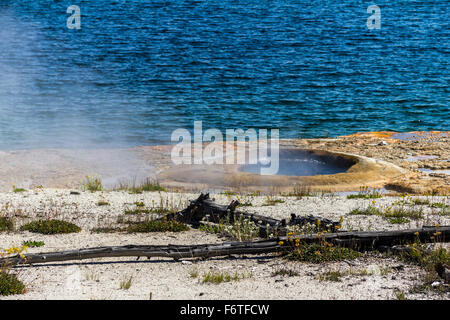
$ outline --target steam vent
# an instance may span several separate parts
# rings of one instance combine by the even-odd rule
[[[405,174],[406,170],[388,162],[348,153],[282,147],[279,151],[279,166],[277,174],[271,175],[261,174],[261,169],[267,167],[258,162],[258,164],[230,165],[195,165],[175,166],[163,171],[159,177],[165,185],[187,189],[233,189],[249,191],[263,190],[268,191],[272,190],[287,191],[294,186],[307,186],[308,188],[325,191],[346,191],[357,190],[361,186],[383,187],[383,183],[391,179]]]

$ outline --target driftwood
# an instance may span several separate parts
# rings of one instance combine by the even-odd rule
[[[333,232],[337,230],[338,222],[334,222],[330,220],[310,215],[306,217],[297,216],[291,213],[291,218],[287,223],[285,219],[279,220],[256,214],[239,211],[235,209],[240,205],[237,200],[232,201],[228,206],[218,204],[209,198],[209,194],[202,194],[195,200],[191,201],[189,206],[185,209],[181,211],[166,217],[167,218],[173,218],[181,222],[187,223],[196,226],[200,225],[202,220],[208,216],[208,222],[218,223],[223,220],[228,219],[231,223],[236,219],[248,219],[259,226],[259,237],[266,237],[271,233],[278,236],[286,235],[287,230],[286,226],[290,226],[297,225],[302,226],[308,224],[316,226],[319,232],[324,230]]]
[[[215,244],[187,245],[134,245],[101,247],[34,254],[27,254],[22,257],[18,255],[7,258],[0,259],[0,265],[9,265],[46,263],[97,258],[114,257],[142,256],[147,257],[163,257],[176,259],[201,257],[205,258],[217,256],[226,256],[236,254],[260,254],[282,252],[290,249],[294,240],[299,238],[302,243],[317,243],[325,241],[333,244],[352,248],[360,251],[373,250],[385,246],[401,245],[418,239],[423,242],[429,242],[436,237],[436,233],[440,231],[439,242],[446,242],[450,237],[450,226],[443,227],[425,227],[421,229],[414,229],[397,231],[375,232],[346,232],[305,235],[290,237],[281,237],[265,240],[250,242],[234,242]]]

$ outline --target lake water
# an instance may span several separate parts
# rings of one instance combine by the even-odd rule
[[[203,128],[279,128],[282,138],[337,136],[362,131],[385,130],[404,131],[421,130],[449,130],[449,112],[450,15],[447,1],[376,1],[381,10],[381,30],[369,30],[366,25],[367,9],[373,2],[351,0],[335,1],[261,1],[181,1],[142,0],[92,1],[37,1],[1,0],[0,8],[0,149],[15,149],[49,147],[89,147],[100,146],[125,147],[138,145],[169,144],[172,130],[180,128],[192,129],[194,120],[203,120]],[[73,4],[81,7],[81,30],[69,30],[66,25],[68,7]]]

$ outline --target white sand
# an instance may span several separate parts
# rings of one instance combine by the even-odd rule
[[[373,253],[352,261],[317,264],[290,262],[278,257],[269,256],[239,256],[234,259],[218,258],[177,262],[167,259],[148,259],[124,258],[98,259],[14,268],[27,287],[27,293],[20,295],[5,297],[0,299],[150,299],[150,292],[153,299],[393,299],[397,290],[404,291],[408,298],[425,299],[449,299],[449,294],[443,296],[432,292],[425,294],[410,294],[408,290],[414,285],[420,283],[425,272],[417,267]],[[79,195],[70,195],[68,189],[46,189],[17,193],[0,193],[0,205],[2,214],[14,217],[17,228],[23,223],[37,217],[53,217],[74,222],[84,229],[81,233],[62,235],[43,235],[17,231],[8,233],[0,233],[0,247],[21,246],[23,240],[45,241],[45,246],[40,248],[28,248],[28,253],[111,245],[142,244],[194,244],[226,241],[217,236],[197,230],[175,233],[127,234],[123,233],[101,234],[89,232],[94,227],[112,225],[126,208],[135,208],[135,201],[143,201],[147,207],[158,206],[161,200],[181,209],[186,206],[188,199],[195,199],[199,194],[149,192],[133,195],[123,192],[83,192]],[[281,197],[286,202],[272,206],[260,206],[266,201],[266,197],[243,197],[254,205],[240,209],[278,218],[289,218],[291,212],[300,215],[314,214],[336,221],[344,215],[343,230],[385,230],[404,229],[437,224],[450,225],[450,217],[441,215],[442,209],[426,207],[424,219],[404,224],[392,224],[379,216],[351,216],[347,214],[352,208],[368,206],[373,200],[350,200],[343,196],[319,196],[300,199]],[[246,274],[246,279],[220,284],[208,284],[200,282],[202,275],[210,271]],[[341,282],[320,281],[317,277],[322,273],[331,270],[353,273],[342,278]],[[374,206],[385,208],[401,198],[384,197],[375,201]],[[272,276],[272,272],[286,267],[299,272],[297,276]],[[223,195],[212,195],[217,202],[225,204],[236,198]],[[127,290],[120,289],[120,282],[132,277],[131,287]],[[443,202],[450,203],[447,197],[428,197],[433,202]],[[97,206],[99,200],[108,202],[110,206]],[[190,276],[194,271],[198,273],[197,279]],[[368,275],[357,275],[365,269]]]

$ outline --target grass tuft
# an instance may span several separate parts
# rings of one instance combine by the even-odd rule
[[[42,241],[33,241],[29,240],[31,241],[24,241],[22,242],[22,246],[31,247],[41,247],[45,245],[46,244]]]
[[[40,220],[31,222],[21,226],[20,229],[22,231],[29,231],[34,233],[47,234],[59,234],[76,233],[81,231],[81,228],[74,224],[69,222],[53,219],[51,220]]]
[[[335,247],[330,244],[324,243],[320,244],[305,244],[296,246],[295,249],[290,252],[285,257],[290,260],[315,263],[320,263],[332,261],[336,261],[351,260],[355,259],[361,256],[361,253],[349,248],[341,247]]]
[[[102,180],[101,182],[101,177],[97,176],[86,176],[83,182],[82,181],[81,189],[85,191],[92,191],[90,192],[102,191],[103,189]]]
[[[0,232],[9,231],[13,231],[14,226],[13,222],[10,218],[6,217],[0,217]]]
[[[125,280],[122,280],[120,283],[120,289],[125,290],[127,290],[131,287],[132,283],[132,277],[129,278]]]
[[[224,282],[239,281],[247,277],[249,276],[243,274],[239,274],[236,272],[233,274],[226,273],[219,272],[221,273],[215,272],[209,272],[205,274],[204,274],[202,278],[202,283],[208,283],[219,284]]]
[[[136,232],[140,233],[155,232],[177,232],[186,231],[190,229],[186,224],[179,222],[175,220],[150,220],[142,222],[133,223],[128,226],[126,230],[130,233]]]
[[[8,273],[4,271],[0,271],[0,294],[1,296],[5,296],[19,294],[23,294],[25,291],[25,286],[14,274]]]

